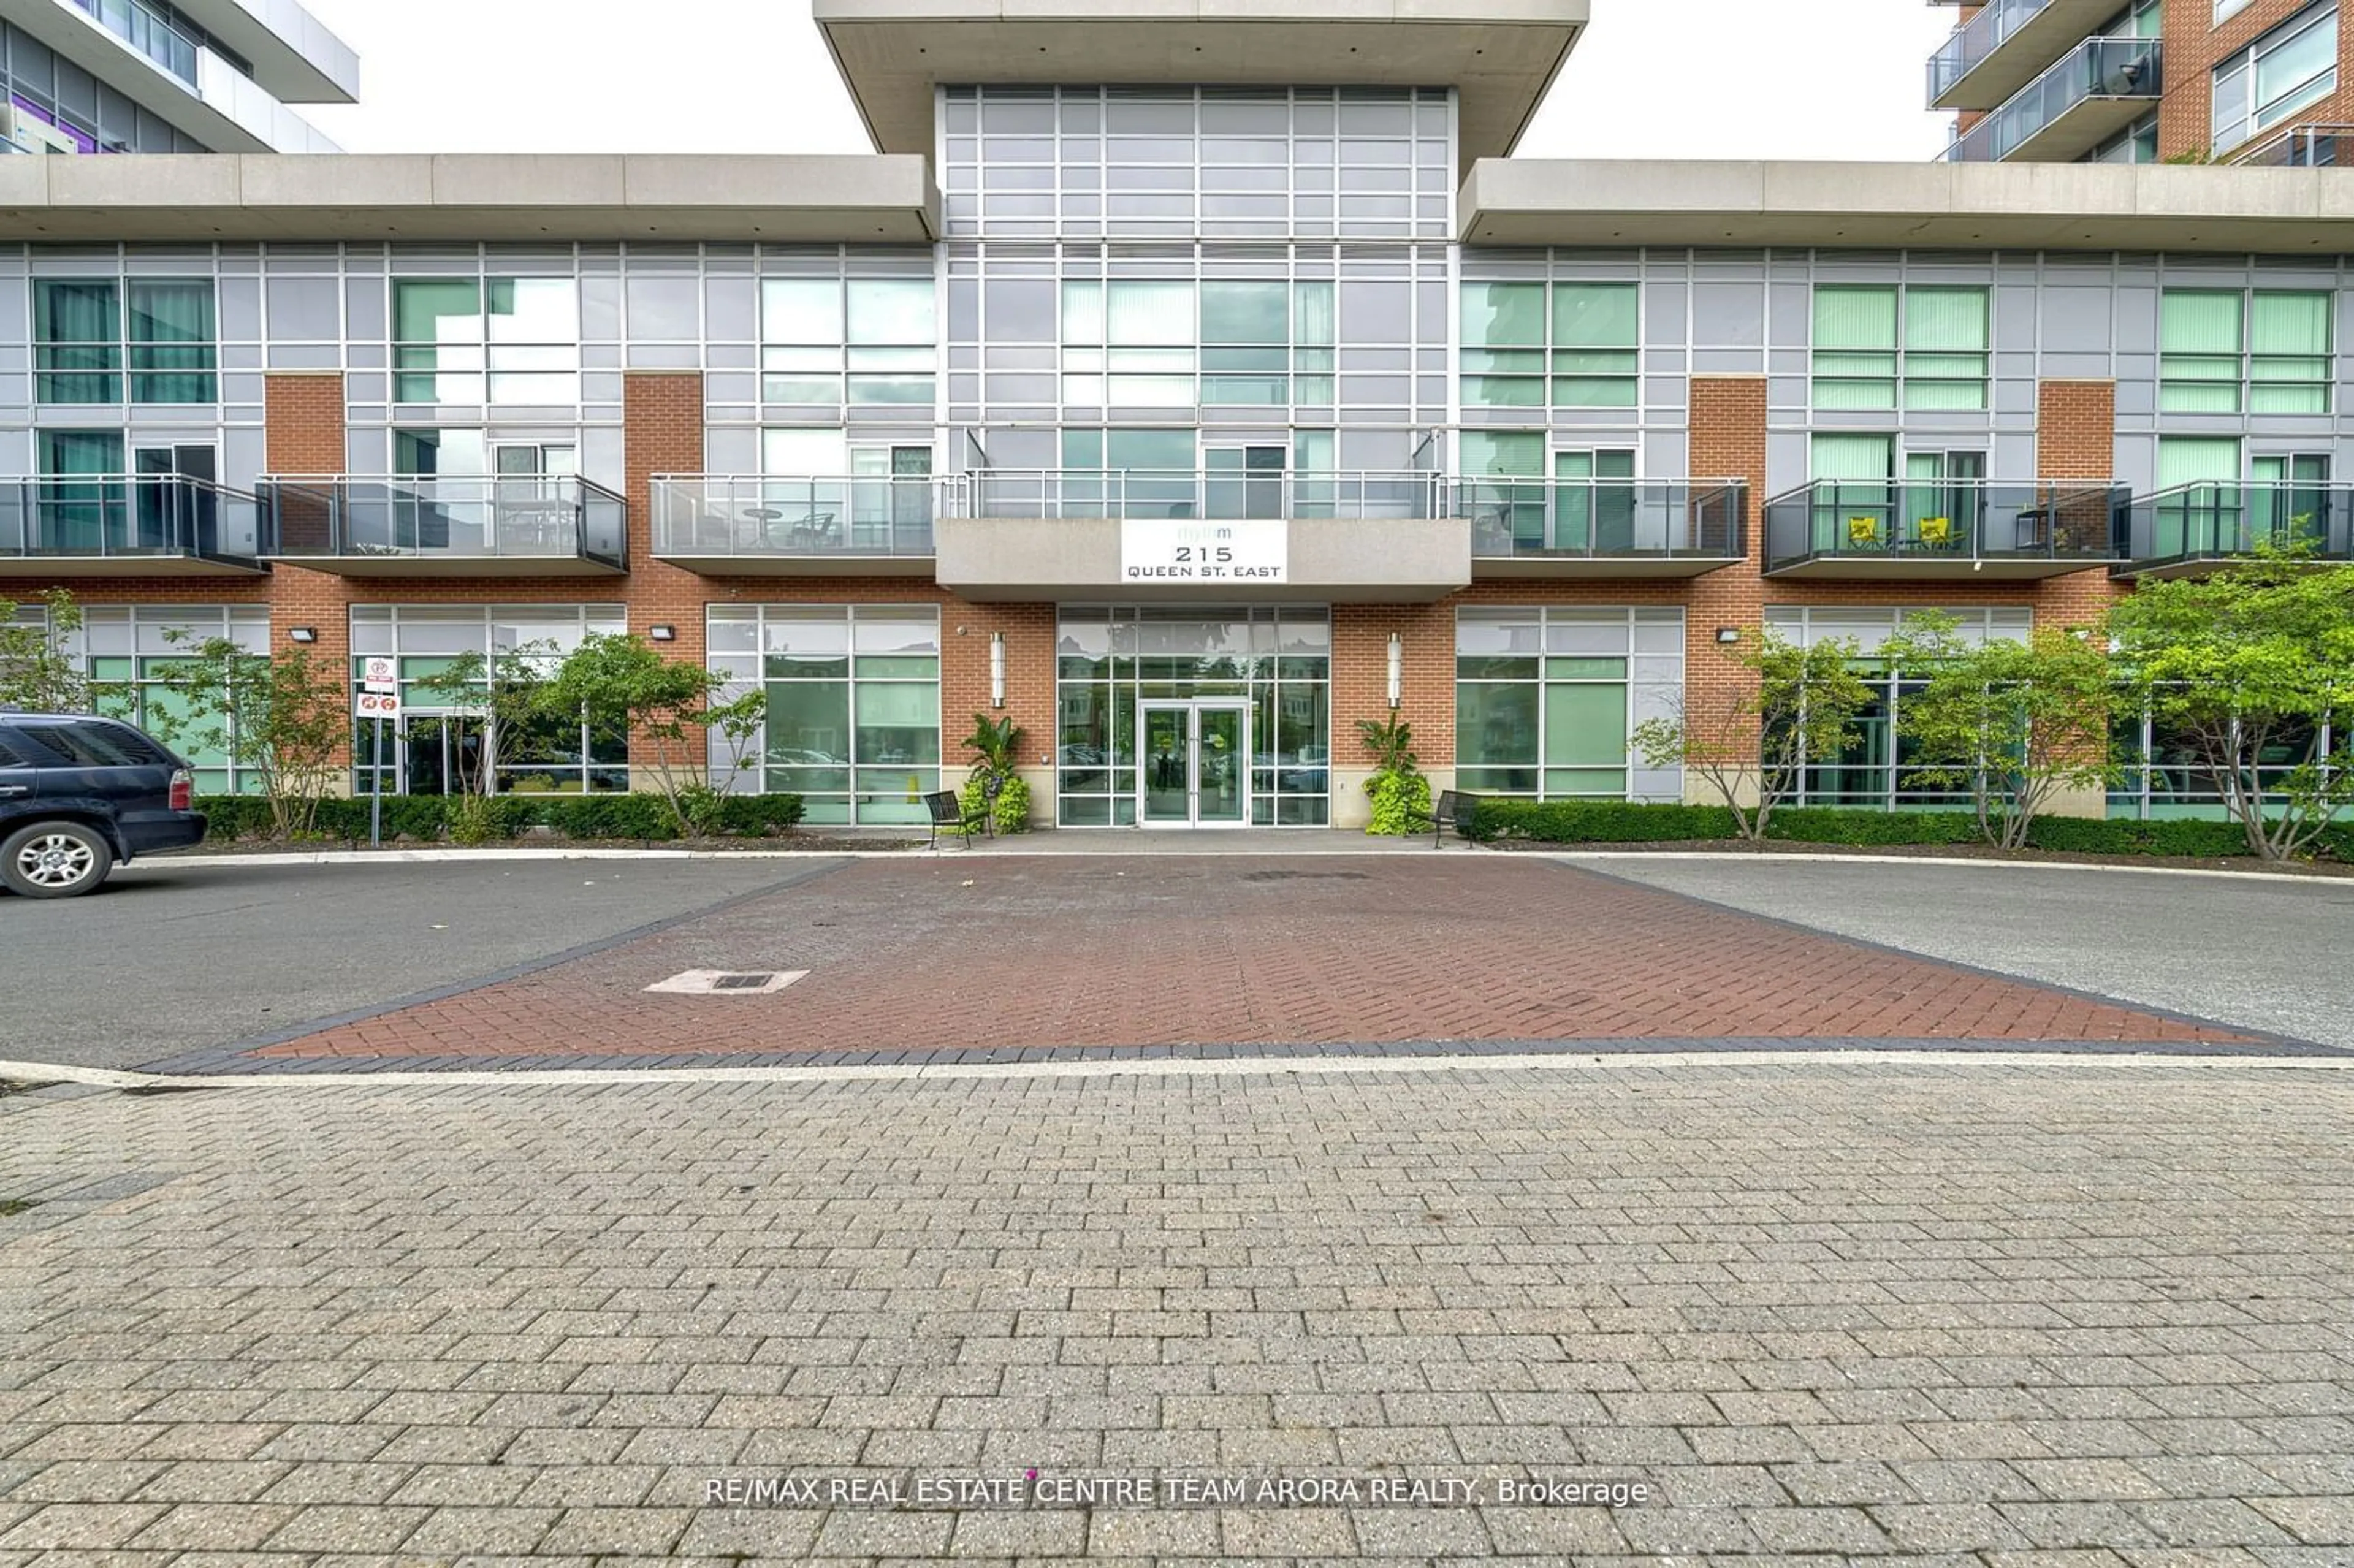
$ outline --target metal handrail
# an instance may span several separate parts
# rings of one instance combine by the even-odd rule
[[[1991,0],[1973,16],[1957,26],[1927,62],[1928,99],[1931,105],[1985,61],[2032,17],[2049,7],[2053,0]]]
[[[1745,554],[1746,483],[1741,480],[1514,477],[1498,476],[1450,481],[1450,514],[1471,521],[1473,554],[1481,557],[1678,557],[1738,559]]]
[[[768,556],[772,555],[924,556],[934,553],[933,521],[959,488],[953,475],[658,475],[651,481],[652,535],[657,556]]]
[[[207,480],[174,473],[27,476],[0,483],[0,557],[31,558],[48,556],[85,558],[184,556],[253,566],[260,556],[260,503],[257,496]]]
[[[2001,104],[1955,137],[1943,156],[1949,162],[2000,162],[2082,102],[2096,99],[2157,100],[2163,89],[2163,48],[2158,37],[2088,37]]]
[[[626,503],[619,494],[578,476],[416,476],[270,475],[260,481],[265,557],[334,557],[386,556],[586,559],[619,569],[626,567]]]
[[[2094,562],[2115,559],[2117,529],[2130,504],[2130,488],[2106,480],[1818,480],[1767,500],[1765,512],[1767,569],[1812,559],[1961,560],[2080,559]]]

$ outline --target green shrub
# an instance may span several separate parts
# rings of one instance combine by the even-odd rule
[[[1392,771],[1377,773],[1366,785],[1371,802],[1371,816],[1366,832],[1373,836],[1407,836],[1428,829],[1432,821],[1432,800],[1428,779],[1421,774]]]
[[[677,837],[675,821],[663,797],[643,793],[588,796],[535,793],[492,798],[387,796],[382,799],[382,836],[388,843],[403,837],[424,842],[490,842],[513,838],[528,827],[546,825],[566,838],[664,841]],[[801,820],[804,803],[797,794],[723,797],[709,818],[715,833],[765,837],[792,827]],[[207,838],[216,842],[269,838],[273,827],[269,803],[252,796],[210,796],[198,799],[195,807],[207,816]],[[369,838],[372,799],[363,796],[322,801],[312,839],[330,842],[366,843]]]
[[[1723,807],[1638,804],[1611,801],[1568,801],[1541,802],[1482,796],[1473,810],[1466,835],[1482,842],[1504,836],[1549,842],[1633,842],[1727,839],[1736,834],[1732,811]]]
[[[1829,808],[1786,808],[1772,816],[1766,837],[1772,840],[1851,846],[1887,845],[1946,845],[1983,842],[1983,836],[1974,816],[1964,812],[1920,812]]]
[[[1025,832],[1029,827],[1030,792],[1026,781],[1010,772],[1000,776],[1000,790],[990,811],[995,832],[1001,835]],[[959,791],[960,812],[968,821],[982,814],[986,799],[987,775],[977,772],[967,779]],[[961,828],[945,831],[967,832]]]
[[[464,794],[449,798],[446,817],[449,837],[453,843],[469,846],[479,845],[507,837],[494,800],[487,796]]]

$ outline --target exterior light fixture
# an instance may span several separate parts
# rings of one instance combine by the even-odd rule
[[[1389,634],[1387,648],[1387,699],[1389,707],[1394,711],[1400,705],[1402,690],[1402,641],[1399,633],[1394,631]]]
[[[652,624],[649,629],[649,636],[652,641],[659,642],[668,642],[675,641],[676,633],[674,626],[667,623]]]
[[[1742,638],[1741,629],[1737,627],[1718,627],[1715,632],[1715,641],[1721,644],[1732,644],[1738,643]]]
[[[299,626],[289,629],[290,641],[298,644],[313,644],[316,642],[318,634],[315,628],[308,626]]]
[[[1002,631],[992,631],[991,635],[990,654],[990,681],[991,708],[1002,709],[1005,702],[1005,647]]]

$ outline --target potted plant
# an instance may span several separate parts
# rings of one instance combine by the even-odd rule
[[[987,820],[1000,834],[1025,832],[1029,821],[1029,789],[1015,770],[1027,733],[1010,716],[996,720],[976,713],[974,730],[963,745],[975,760],[960,796],[963,817],[968,823]]]
[[[1373,805],[1367,833],[1377,836],[1406,836],[1427,828],[1431,821],[1431,795],[1429,779],[1418,772],[1418,760],[1412,747],[1411,725],[1394,715],[1386,721],[1357,720],[1359,732],[1376,770],[1364,785]]]

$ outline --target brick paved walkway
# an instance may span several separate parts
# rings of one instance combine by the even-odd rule
[[[184,1071],[338,1063],[778,1060],[798,1055],[1207,1044],[1284,1045],[1437,1041],[1863,1039],[2012,1042],[2245,1042],[2231,1031],[1851,942],[1546,862],[1469,855],[1391,861],[987,859],[859,862],[820,880],[541,971],[239,1054],[171,1064]],[[649,996],[644,987],[685,969],[809,970],[808,978],[769,996]]]
[[[0,1224],[0,1565],[286,1568],[528,1557],[570,1568],[668,1560],[864,1563],[891,1558],[1484,1561],[1949,1568],[2345,1568],[2354,1537],[2354,1075],[2330,1067],[2146,1066],[2070,1059],[1943,1068],[1895,1057],[1857,1066],[1572,1064],[1533,1072],[768,1085],[269,1086],[171,1095],[0,1097],[0,1198],[37,1201]],[[1015,1478],[1075,1473],[1628,1478],[1654,1489],[1645,1507],[920,1509],[705,1507],[713,1479],[907,1473]]]

